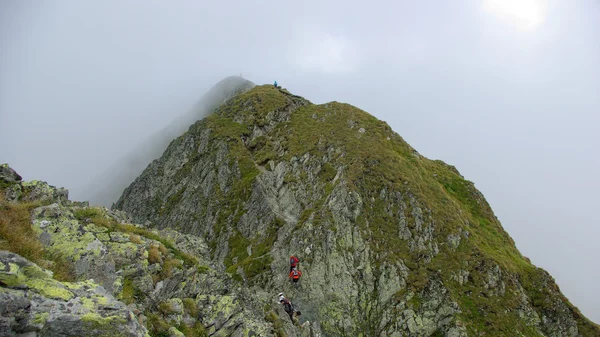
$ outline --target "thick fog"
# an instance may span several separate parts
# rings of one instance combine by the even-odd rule
[[[552,274],[568,298],[592,320],[600,323],[600,293],[597,286],[600,275],[600,229],[596,212],[600,203],[600,155],[600,3],[596,0],[565,1],[553,0],[375,1],[99,1],[48,1],[0,0],[0,162],[7,162],[28,180],[39,179],[70,189],[72,199],[92,199],[97,186],[112,183],[106,176],[122,159],[181,116],[185,116],[213,85],[227,76],[240,75],[258,84],[278,82],[284,87],[317,103],[335,100],[353,104],[386,121],[424,156],[453,164],[482,191],[523,254]]]

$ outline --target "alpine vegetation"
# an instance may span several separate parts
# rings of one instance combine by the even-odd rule
[[[5,163],[0,170],[0,336],[389,336],[446,336],[516,336],[559,337],[600,336],[600,328],[582,315],[561,292],[553,277],[520,254],[481,193],[453,165],[423,157],[382,121],[352,105],[336,102],[316,105],[276,84],[255,86],[249,82],[234,81],[233,89],[203,108],[207,115],[190,117],[168,136],[169,144],[147,143],[155,152],[140,159],[139,176],[117,180],[109,196],[124,182],[126,187],[111,209],[68,200],[68,191],[38,181],[26,182]]]

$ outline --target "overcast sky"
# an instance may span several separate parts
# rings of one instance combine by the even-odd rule
[[[229,75],[240,75],[259,84],[277,81],[284,87],[317,103],[335,100],[353,104],[386,121],[423,155],[453,164],[482,191],[522,253],[554,276],[566,296],[590,318],[600,323],[599,207],[600,203],[600,3],[596,0],[564,0],[332,1],[147,1],[46,1],[0,0],[0,162],[7,162],[28,180],[38,179],[69,188],[74,199],[83,199],[90,193],[83,188],[141,140],[185,112],[216,82]]]

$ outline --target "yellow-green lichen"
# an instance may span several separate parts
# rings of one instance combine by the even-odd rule
[[[118,326],[126,323],[126,319],[122,317],[118,316],[112,316],[104,317],[96,313],[87,313],[83,315],[82,314],[81,319],[85,327],[91,328],[95,330],[99,330],[100,336],[124,336],[123,332],[119,331]],[[107,332],[104,334],[101,333],[103,331]]]
[[[52,279],[34,279],[26,281],[26,285],[30,288],[33,289],[45,297],[59,300],[68,301],[72,299],[75,295],[70,291],[59,286],[60,284],[59,282]]]
[[[87,224],[84,228],[85,231],[94,233],[98,234],[99,233],[108,233],[108,229],[106,227],[95,225],[97,224],[89,223],[91,224]]]
[[[21,285],[24,283],[25,279],[21,274],[11,273],[0,272],[0,282],[9,287],[13,287],[16,286]]]
[[[35,278],[51,278],[52,276],[52,272],[42,269],[35,265],[31,265],[33,266],[27,266],[22,268],[19,272],[23,274],[26,278],[30,279]]]
[[[121,243],[113,242],[107,242],[106,245],[108,249],[112,254],[125,257],[132,258],[136,258],[138,250],[138,246],[130,242]]]
[[[97,233],[96,236],[99,240],[103,242],[107,242],[110,241],[110,236],[106,233]]]
[[[114,291],[119,292],[123,286],[123,277],[121,276],[117,276],[117,277],[113,283],[113,287]]]
[[[230,296],[221,296],[218,301],[214,306],[214,312],[217,313],[221,314],[225,317],[227,317],[231,316],[235,309],[238,305],[234,302],[234,297]]]
[[[90,310],[94,310],[96,306],[95,302],[92,300],[88,298],[83,297],[78,299],[80,300],[80,301],[84,307]]]
[[[89,279],[88,280],[77,282],[64,282],[64,285],[69,289],[77,290],[81,289],[85,287],[92,289],[98,287],[98,284],[93,281],[94,280]]]
[[[98,305],[102,305],[103,306],[108,304],[108,298],[105,297],[100,295],[94,295],[93,299],[95,300]]]
[[[48,312],[44,312],[42,313],[37,313],[34,318],[33,320],[33,324],[39,325],[43,325],[47,322],[49,315],[49,313]]]
[[[51,278],[52,274],[47,272],[35,265],[28,266],[21,268],[16,264],[12,263],[9,263],[10,272],[0,272],[0,280],[9,287],[13,287],[27,284],[31,279],[40,279]]]
[[[11,263],[9,263],[9,272],[12,273],[17,273],[17,272],[20,268],[17,264]]]

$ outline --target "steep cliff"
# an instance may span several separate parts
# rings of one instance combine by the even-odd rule
[[[125,191],[115,207],[132,215],[134,221],[162,229],[173,229],[205,239],[210,261],[231,275],[240,289],[246,289],[257,304],[268,305],[279,291],[283,291],[302,309],[302,321],[309,321],[326,336],[600,336],[600,329],[583,316],[562,294],[551,276],[521,255],[480,192],[452,166],[421,156],[384,122],[353,106],[336,102],[317,105],[274,86],[259,86],[235,96],[172,142],[160,158],[152,162]],[[303,276],[299,285],[293,286],[287,281],[288,257],[293,254],[299,256]]]
[[[256,303],[246,288],[237,286],[228,275],[212,265],[207,254],[208,248],[203,239],[171,230],[158,231],[132,224],[125,213],[101,208],[89,207],[86,203],[69,201],[67,189],[58,189],[41,181],[25,182],[7,165],[0,165],[0,336],[126,336],[130,337],[143,336],[271,336],[275,334],[301,337],[318,336],[308,324],[301,328],[294,326],[274,297],[267,303]]]

